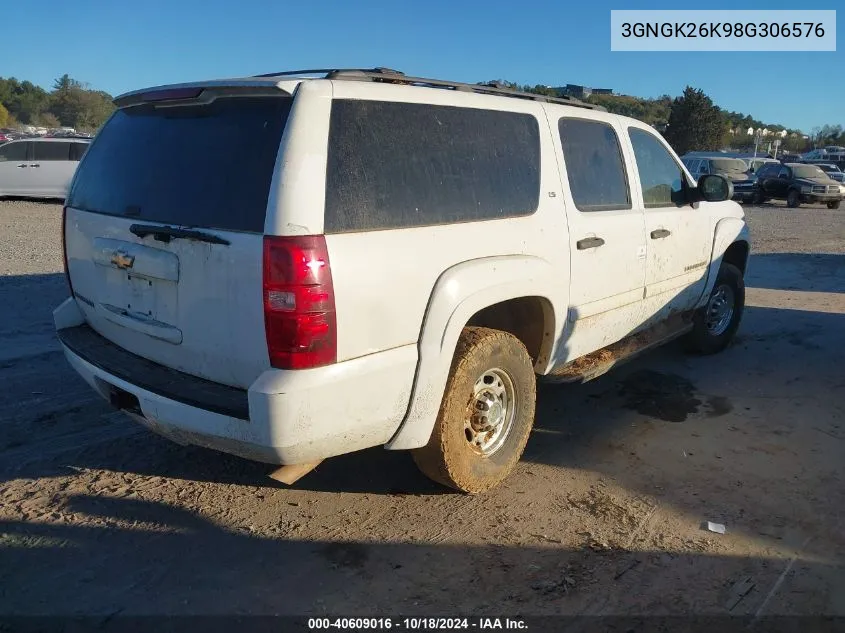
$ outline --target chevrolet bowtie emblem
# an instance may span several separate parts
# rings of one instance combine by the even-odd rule
[[[124,269],[131,268],[133,265],[135,257],[134,255],[130,255],[121,251],[117,251],[112,254],[111,263],[119,268]]]

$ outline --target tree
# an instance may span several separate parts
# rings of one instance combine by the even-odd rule
[[[34,117],[46,109],[48,100],[48,92],[28,81],[21,82],[14,78],[4,79],[0,78],[0,101],[11,115],[23,123],[30,123]]]
[[[80,130],[92,131],[98,128],[108,117],[114,109],[111,96],[106,92],[92,90],[86,85],[70,77],[66,74],[55,80],[52,92],[49,99],[49,112],[55,116],[63,125]]]
[[[0,127],[10,127],[10,120],[12,117],[11,115],[2,103],[0,103]]]
[[[783,149],[788,152],[793,153],[805,153],[809,148],[809,142],[800,131],[790,130],[788,136],[783,141]]]
[[[55,80],[50,93],[27,81],[19,81],[14,78],[0,79],[0,102],[8,111],[10,115],[25,124],[33,124],[57,126],[61,125],[87,131],[94,131],[104,123],[114,109],[111,95],[105,92],[92,90],[86,85],[65,74]]]
[[[696,150],[715,150],[721,146],[725,132],[729,124],[727,118],[722,112],[703,91],[687,86],[682,96],[676,98],[672,105],[665,137],[679,155]]]
[[[53,128],[60,127],[61,123],[56,116],[49,112],[45,112],[37,115],[32,119],[32,124],[40,127]]]

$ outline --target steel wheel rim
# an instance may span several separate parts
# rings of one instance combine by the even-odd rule
[[[505,442],[513,425],[517,401],[516,392],[513,381],[506,371],[499,368],[493,368],[484,372],[475,383],[464,423],[465,438],[473,451],[484,457],[489,457],[499,450]]]
[[[735,300],[733,288],[726,284],[721,284],[714,291],[707,305],[705,322],[708,330],[713,336],[720,336],[727,330],[731,322],[734,312],[734,306]]]

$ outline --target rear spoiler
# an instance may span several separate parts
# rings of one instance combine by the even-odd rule
[[[174,105],[209,102],[220,96],[247,92],[251,94],[276,94],[280,96],[291,96],[289,92],[282,87],[283,81],[257,78],[243,79],[221,80],[164,85],[137,90],[122,94],[114,98],[113,103],[119,108],[123,108],[144,103],[156,102],[165,105]],[[284,82],[289,88],[290,82]]]

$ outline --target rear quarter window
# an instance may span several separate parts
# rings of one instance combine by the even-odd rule
[[[118,110],[99,133],[80,164],[68,201],[69,206],[95,212],[192,227],[203,227],[250,232],[263,232],[270,185],[283,130],[289,115],[292,99],[279,97],[221,97],[208,104],[157,108],[149,104]]]
[[[540,151],[539,128],[536,118],[529,114],[434,105],[360,100],[334,100],[331,113],[326,183],[325,233],[336,233],[402,228],[498,219],[531,214],[538,208],[540,189]]]

